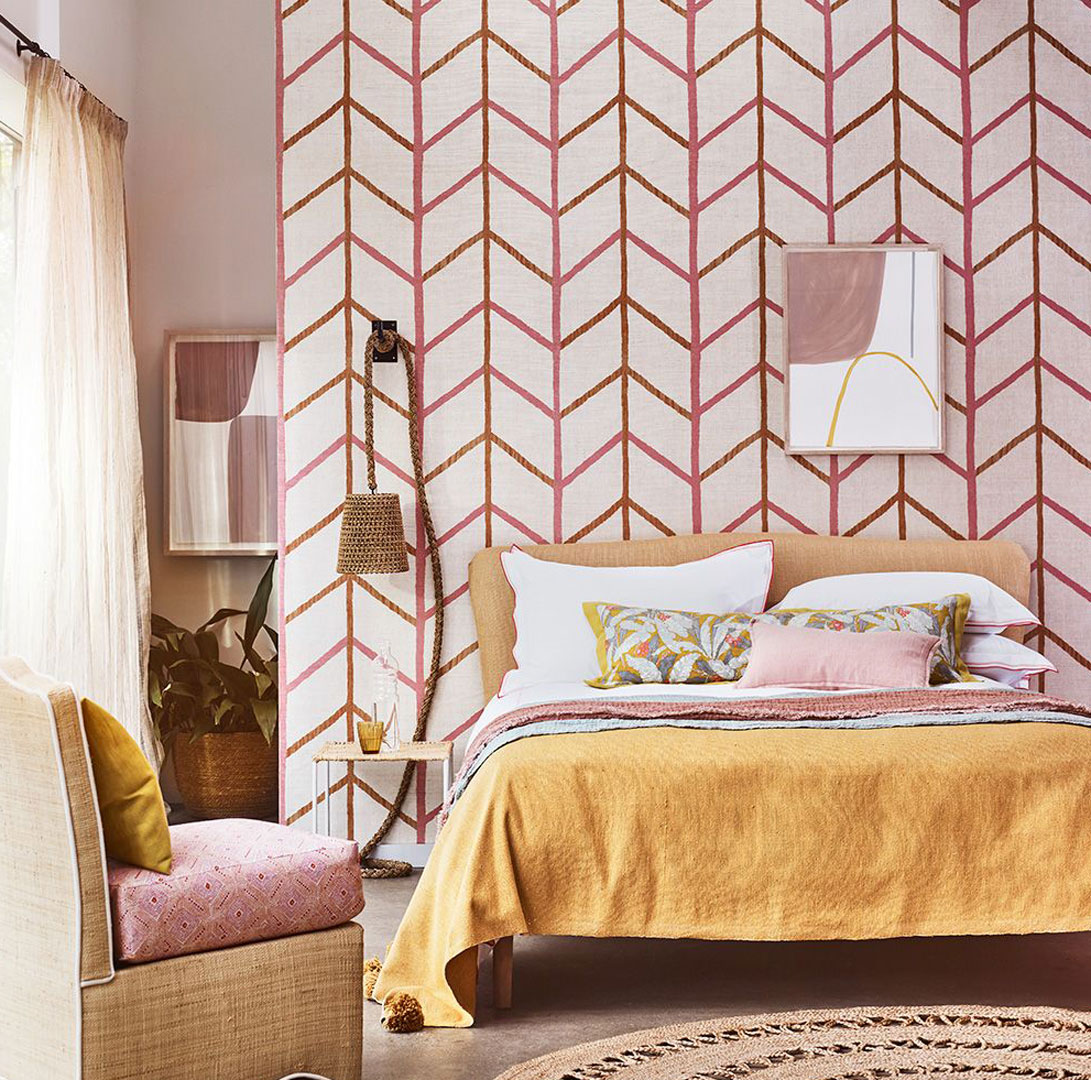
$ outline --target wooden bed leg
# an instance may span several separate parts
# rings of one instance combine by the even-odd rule
[[[493,946],[493,995],[494,1007],[498,1009],[510,1009],[512,1004],[513,966],[513,937],[507,936],[496,940]]]

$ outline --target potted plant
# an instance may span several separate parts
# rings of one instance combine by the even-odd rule
[[[177,785],[188,811],[198,818],[274,816],[277,810],[278,756],[274,738],[277,727],[277,633],[265,623],[275,567],[274,558],[258,584],[247,611],[222,608],[193,632],[153,613],[149,662],[149,701],[156,732],[165,747],[172,749]],[[242,634],[233,632],[242,650],[238,665],[222,660],[215,628],[228,621],[246,616]],[[271,655],[262,657],[256,644],[262,631],[271,646]]]

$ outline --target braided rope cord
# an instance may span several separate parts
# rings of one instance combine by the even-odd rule
[[[373,363],[376,352],[388,352],[393,347],[400,351],[404,362],[407,383],[409,440],[416,494],[431,566],[434,596],[435,620],[429,673],[419,702],[413,741],[418,742],[424,738],[440,671],[444,618],[444,593],[442,571],[431,512],[426,493],[419,429],[417,388],[412,346],[405,338],[389,330],[380,330],[370,334],[365,348],[364,377],[365,449],[369,488],[374,494],[376,486],[373,434]],[[405,876],[411,872],[412,866],[406,861],[371,858],[371,853],[389,830],[404,804],[416,763],[406,763],[397,792],[382,823],[361,849],[362,872],[365,877],[380,878]],[[422,554],[418,537],[417,554]]]

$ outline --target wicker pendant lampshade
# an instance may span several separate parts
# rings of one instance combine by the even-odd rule
[[[398,494],[373,492],[366,494],[350,494],[346,497],[341,523],[337,568],[337,572],[361,575],[402,573],[409,569],[403,521]]]

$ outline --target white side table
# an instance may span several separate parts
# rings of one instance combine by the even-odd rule
[[[383,749],[377,752],[364,752],[356,742],[327,742],[313,755],[312,790],[312,826],[315,833],[319,833],[319,781],[320,769],[324,765],[325,836],[331,834],[330,812],[331,763],[353,764],[379,762],[441,762],[443,769],[443,784],[445,793],[450,789],[453,754],[453,743],[445,742],[415,742],[396,749]]]

